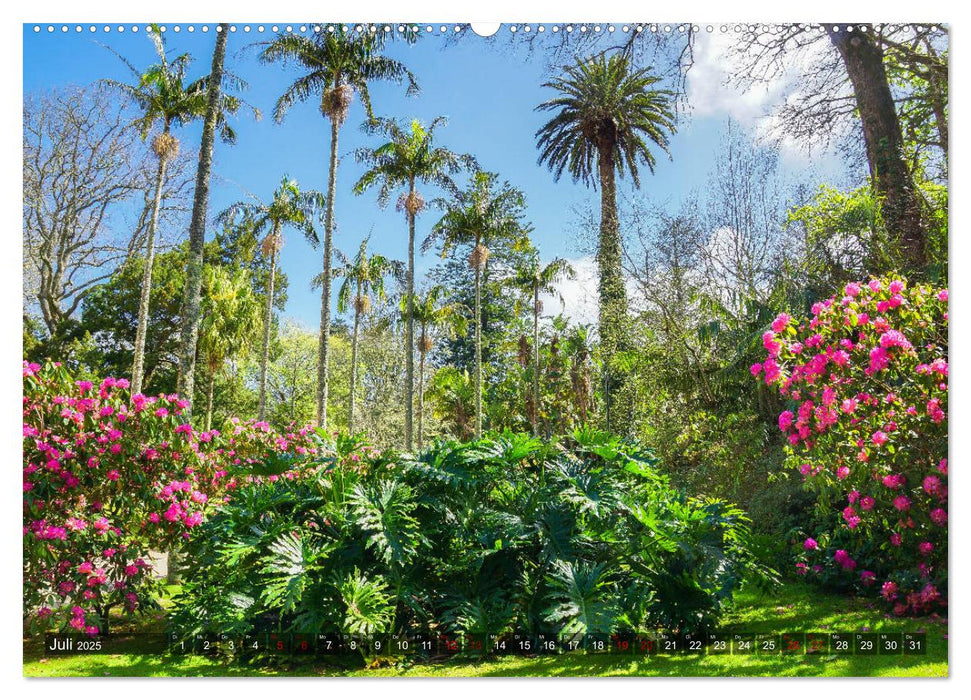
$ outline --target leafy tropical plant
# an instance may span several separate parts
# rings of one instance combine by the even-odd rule
[[[617,601],[616,593],[610,590],[610,583],[604,579],[604,565],[557,561],[549,577],[551,603],[544,616],[545,621],[562,625],[563,635],[581,635],[589,633],[607,633],[611,631],[619,611],[613,607]]]
[[[243,630],[267,627],[281,631],[357,633],[411,632],[439,628],[465,634],[641,632],[662,628],[685,632],[711,628],[744,580],[771,581],[774,573],[762,566],[750,551],[747,518],[739,509],[718,500],[690,498],[671,488],[643,447],[588,428],[551,443],[520,433],[494,434],[469,443],[441,442],[414,456],[377,453],[353,438],[326,446],[297,477],[243,487],[196,531],[189,545],[190,573],[172,619],[182,633],[207,626],[212,619],[246,621]]]

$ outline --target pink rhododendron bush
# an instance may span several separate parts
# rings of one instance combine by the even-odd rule
[[[129,392],[127,380],[106,378],[99,383],[75,381],[63,367],[53,362],[43,366],[23,363],[23,491],[24,615],[33,628],[74,630],[94,634],[105,630],[110,610],[134,612],[153,607],[158,585],[148,558],[149,550],[165,550],[184,539],[241,483],[261,479],[296,478],[303,467],[300,458],[318,453],[321,442],[310,428],[280,435],[263,422],[230,422],[223,436],[220,431],[198,432],[185,419],[188,402],[174,395],[149,397]],[[288,469],[279,474],[254,475],[254,466],[286,458]]]
[[[886,278],[847,284],[842,296],[815,303],[808,321],[780,315],[762,338],[768,355],[763,363],[752,366],[753,375],[777,389],[790,405],[779,417],[779,427],[789,439],[789,465],[800,473],[807,487],[817,494],[819,506],[833,526],[799,539],[797,570],[808,577],[852,587],[883,598],[897,614],[926,613],[947,608],[948,452],[947,426],[948,336],[948,290],[908,284],[901,279]]]

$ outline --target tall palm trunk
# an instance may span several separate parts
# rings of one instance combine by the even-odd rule
[[[476,438],[481,437],[482,429],[482,371],[481,338],[481,268],[480,264],[475,264],[475,332],[474,336],[475,354],[475,400],[476,404],[475,433]]]
[[[615,169],[612,144],[607,144],[599,149],[599,173],[601,188],[601,223],[597,254],[598,269],[599,323],[601,345],[604,350],[605,380],[605,420],[607,431],[611,426],[615,395],[621,387],[622,378],[613,366],[614,354],[626,347],[625,339],[627,307],[626,292],[623,281],[621,244],[616,200]]]
[[[361,308],[361,285],[359,281],[357,284],[357,295],[354,302],[355,309],[351,353],[351,377],[349,397],[348,428],[348,433],[354,435],[354,423],[356,396],[357,380],[357,363],[358,347],[359,327]]]
[[[422,450],[423,446],[423,427],[424,405],[424,374],[426,353],[425,349],[424,340],[426,337],[426,327],[422,325],[420,336],[420,341],[422,345],[419,349],[419,375],[418,380],[417,441],[418,451]]]
[[[215,372],[211,372],[207,389],[206,398],[206,410],[204,428],[205,432],[211,430],[211,425],[213,402],[215,376]]]
[[[140,393],[142,389],[145,357],[145,348],[152,282],[153,265],[154,261],[156,231],[161,203],[163,185],[168,164],[167,154],[163,151],[159,158],[152,209],[147,236],[146,251],[140,295],[132,374],[132,394]],[[169,135],[169,126],[165,125],[163,133]]]
[[[323,260],[323,271],[318,366],[317,411],[317,424],[326,430],[327,424],[327,411],[329,388],[329,357],[330,309],[332,266],[332,240],[338,157],[338,142],[340,125],[336,118],[331,118],[331,148],[329,166],[329,177],[325,225]]]
[[[272,314],[274,290],[276,271],[276,262],[278,247],[278,240],[280,225],[277,221],[272,230],[273,243],[270,261],[270,273],[267,290],[267,302],[265,314],[260,365],[258,417],[259,421],[265,420],[266,408],[266,391],[270,336],[272,321]]]
[[[409,238],[408,243],[408,260],[406,278],[407,307],[406,330],[406,392],[405,435],[406,450],[411,451],[413,446],[414,388],[414,283],[415,261],[415,212],[408,209]],[[413,177],[409,183],[409,201],[415,201],[415,183]]]
[[[533,311],[533,380],[532,385],[535,417],[534,434],[539,436],[540,414],[539,369],[539,331],[538,327],[539,313],[539,289],[536,285],[534,288]]]
[[[297,383],[299,375],[298,369],[299,367],[299,358],[296,350],[294,353],[294,360],[292,374],[292,388],[290,402],[290,418],[291,422],[295,422],[296,418],[295,406],[297,397]]]
[[[177,393],[191,401],[194,393],[194,376],[201,304],[201,293],[206,220],[208,205],[210,176],[216,127],[219,111],[220,92],[229,26],[223,22],[217,35],[211,68],[207,99],[207,106],[204,120],[189,236],[189,256],[186,269],[186,283],[183,302],[183,318]]]

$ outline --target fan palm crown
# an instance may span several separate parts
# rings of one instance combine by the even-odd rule
[[[290,109],[298,103],[319,96],[321,114],[340,125],[346,117],[355,92],[359,96],[369,118],[373,118],[369,83],[379,80],[408,83],[407,94],[417,94],[419,90],[415,77],[401,62],[384,55],[385,37],[384,32],[357,31],[355,27],[334,26],[308,35],[292,33],[282,34],[264,45],[259,58],[262,63],[281,63],[298,67],[302,72],[286,89],[274,106],[273,115],[276,122],[282,122]],[[407,33],[407,40],[412,41],[415,35]]]
[[[469,261],[471,266],[483,267],[489,258],[488,246],[501,241],[524,245],[528,243],[529,227],[522,221],[525,214],[525,197],[521,190],[511,186],[508,182],[498,185],[498,175],[478,170],[473,176],[469,188],[453,192],[451,200],[439,200],[438,204],[445,208],[445,213],[433,227],[431,233],[422,244],[423,251],[432,248],[437,242],[441,244],[441,255],[445,258],[455,247],[468,244],[473,250]]]
[[[435,143],[437,129],[447,124],[447,118],[439,116],[426,125],[414,118],[407,127],[395,119],[377,118],[363,126],[365,133],[387,137],[388,141],[375,148],[360,148],[355,153],[356,157],[367,169],[355,185],[354,192],[361,195],[374,186],[378,186],[378,202],[380,206],[387,206],[393,193],[402,188],[419,183],[429,183],[451,192],[457,190],[452,177],[463,169],[474,167],[475,161],[469,156],[455,153]],[[399,209],[410,215],[416,215],[424,209],[424,201],[404,194],[399,200]]]
[[[264,239],[263,248],[265,253],[271,244],[279,250],[283,242],[273,239],[281,234],[282,226],[289,225],[300,231],[313,246],[319,245],[319,238],[314,224],[318,214],[324,205],[324,195],[314,190],[302,190],[297,182],[284,174],[270,202],[258,201],[239,201],[228,206],[216,219],[221,223],[229,223],[241,216],[247,217],[251,224],[252,235],[258,237],[266,231],[269,239]]]
[[[595,187],[600,184],[597,165],[600,159],[607,159],[622,177],[629,172],[635,185],[640,187],[639,164],[644,163],[653,172],[657,160],[651,145],[668,153],[669,136],[676,130],[670,91],[653,88],[661,80],[648,68],[634,69],[625,55],[618,53],[610,56],[603,55],[586,61],[581,60],[544,86],[556,90],[560,95],[537,106],[536,111],[557,112],[536,134],[540,151],[539,163],[549,166],[557,181],[566,170],[574,180]]]
[[[370,235],[363,239],[357,252],[353,258],[349,258],[339,250],[336,253],[341,265],[334,270],[335,277],[344,278],[337,296],[339,313],[346,313],[351,306],[360,313],[366,312],[365,306],[370,307],[369,296],[372,291],[380,300],[385,297],[385,279],[388,275],[401,276],[403,266],[400,261],[392,260],[380,254],[368,254]]]
[[[144,140],[155,126],[161,124],[165,133],[173,126],[184,126],[205,116],[210,75],[187,82],[187,73],[192,61],[190,53],[182,53],[170,59],[160,27],[153,24],[148,34],[155,47],[157,62],[140,71],[127,59],[109,48],[125,65],[137,81],[132,84],[107,78],[101,82],[131,99],[141,111],[141,116],[133,122]],[[217,115],[217,125],[221,138],[228,143],[236,143],[236,133],[227,119],[227,115],[235,115],[246,105],[258,120],[261,112],[230,92],[248,87],[240,77],[223,71]]]

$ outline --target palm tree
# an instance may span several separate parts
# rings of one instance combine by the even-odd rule
[[[503,244],[527,245],[529,229],[521,222],[525,207],[525,199],[521,191],[505,183],[497,189],[495,173],[475,172],[468,190],[455,192],[451,201],[443,204],[446,208],[445,214],[434,226],[430,235],[423,243],[423,249],[429,249],[437,240],[441,241],[443,258],[456,246],[468,246],[472,249],[467,260],[474,273],[475,306],[474,310],[475,380],[476,407],[475,434],[478,438],[482,432],[482,315],[481,292],[483,276],[491,253],[489,245]]]
[[[462,169],[474,167],[475,161],[471,156],[457,154],[445,148],[434,145],[436,127],[446,124],[445,117],[437,117],[426,127],[416,119],[412,121],[408,132],[394,119],[376,119],[365,126],[366,132],[382,134],[390,140],[376,148],[361,148],[356,153],[358,161],[369,167],[354,187],[355,194],[362,194],[373,186],[379,185],[378,201],[381,206],[386,206],[394,190],[406,187],[407,193],[400,193],[397,208],[405,212],[409,228],[406,282],[406,396],[405,433],[406,449],[411,451],[413,442],[414,386],[414,321],[413,317],[415,225],[417,216],[425,207],[424,197],[417,189],[418,183],[431,183],[449,191],[457,189],[451,177]]]
[[[335,276],[345,278],[338,292],[338,311],[345,314],[349,305],[353,306],[354,314],[351,355],[351,377],[349,397],[348,432],[353,436],[357,382],[357,367],[359,326],[361,317],[372,308],[369,294],[373,293],[380,299],[385,298],[384,278],[391,273],[400,277],[403,265],[398,261],[391,260],[379,254],[369,255],[367,249],[370,235],[361,242],[359,250],[353,259],[349,259],[338,250],[337,254],[342,266],[333,271]],[[352,287],[354,292],[353,300],[351,299]]]
[[[423,293],[419,292],[415,297],[412,310],[412,316],[419,328],[418,346],[419,356],[418,397],[417,446],[420,451],[423,446],[423,431],[425,372],[425,362],[427,354],[433,347],[432,335],[436,329],[444,329],[449,335],[464,333],[466,321],[464,314],[465,308],[461,303],[447,301],[448,291],[442,285],[434,285]],[[402,299],[402,309],[403,315],[407,313],[407,300]]]
[[[253,291],[248,271],[241,268],[231,270],[221,265],[206,265],[203,269],[202,280],[205,291],[204,300],[205,309],[201,316],[198,340],[198,354],[208,373],[208,385],[206,391],[206,408],[204,428],[207,432],[211,428],[214,387],[216,377],[228,359],[235,358],[249,349],[260,322],[260,304]]]
[[[539,435],[539,418],[541,414],[539,383],[539,317],[542,310],[541,294],[559,294],[556,285],[565,278],[573,279],[575,275],[574,269],[566,259],[556,258],[544,266],[540,262],[538,254],[534,252],[517,266],[512,283],[527,294],[531,302],[533,321],[532,395],[535,419],[534,424],[534,434]]]
[[[153,138],[152,149],[158,159],[153,200],[147,233],[144,265],[134,352],[132,375],[132,393],[138,393],[142,390],[145,348],[155,248],[156,231],[167,167],[178,154],[179,141],[171,132],[173,127],[187,124],[205,115],[208,103],[207,96],[208,76],[186,84],[186,73],[192,57],[186,52],[169,61],[159,25],[152,25],[148,34],[154,45],[158,61],[143,71],[138,70],[126,59],[115,52],[137,80],[133,85],[107,79],[102,82],[132,100],[142,111],[142,116],[134,122],[144,140],[159,125],[162,130]],[[226,114],[235,114],[242,103],[238,99],[222,95],[212,128],[220,127],[221,137],[232,142],[235,136],[225,119]]]
[[[189,233],[189,257],[186,268],[186,283],[184,291],[179,369],[178,393],[191,399],[194,393],[196,350],[199,328],[203,274],[203,254],[209,192],[209,185],[216,129],[221,114],[228,108],[237,108],[241,101],[235,97],[222,92],[224,82],[234,89],[245,88],[245,83],[224,69],[229,24],[223,23],[218,26],[210,73],[205,80],[207,98]],[[224,129],[224,138],[235,143],[235,134]],[[258,109],[252,107],[256,120],[260,119],[261,115]]]
[[[251,220],[252,235],[258,237],[264,230],[269,230],[261,245],[262,253],[269,258],[270,271],[267,289],[267,301],[265,311],[260,368],[258,418],[264,420],[266,412],[266,382],[277,256],[283,245],[282,229],[285,225],[299,229],[315,247],[320,242],[312,222],[324,203],[323,195],[315,191],[301,191],[297,183],[285,175],[274,194],[271,202],[238,202],[229,206],[218,218],[222,223],[233,222],[239,214]]]
[[[605,354],[607,397],[607,428],[610,423],[610,393],[615,387],[612,359],[615,352],[624,349],[627,306],[622,270],[621,242],[617,212],[615,176],[629,172],[636,188],[640,186],[638,165],[643,162],[653,173],[656,159],[650,144],[668,152],[669,135],[675,131],[671,92],[652,88],[660,79],[647,69],[634,69],[627,54],[616,53],[608,57],[603,54],[565,69],[565,74],[543,85],[559,92],[558,96],[539,105],[536,110],[556,112],[537,132],[540,163],[548,165],[557,181],[566,169],[575,181],[601,188],[601,219],[597,255],[599,278],[599,322],[601,345]]]
[[[591,353],[588,325],[578,325],[569,329],[564,341],[564,350],[569,359],[571,392],[574,406],[580,425],[586,425],[588,416],[588,411],[592,402],[592,385],[590,361]]]
[[[432,402],[434,415],[450,424],[451,432],[461,441],[469,441],[474,434],[474,423],[470,412],[475,400],[475,394],[467,371],[451,366],[444,366],[436,371],[429,382],[428,397]]]
[[[408,81],[408,94],[417,94],[418,87],[414,77],[403,64],[382,54],[385,42],[385,32],[356,30],[337,24],[325,32],[315,32],[309,36],[287,33],[266,44],[260,56],[262,63],[280,62],[297,64],[302,72],[278,99],[274,109],[276,122],[282,122],[287,111],[297,103],[319,95],[321,114],[330,120],[331,125],[327,204],[324,226],[321,314],[319,346],[317,406],[317,423],[326,428],[327,410],[331,288],[332,272],[332,241],[338,158],[338,141],[340,128],[345,120],[355,92],[359,95],[370,120],[374,119],[368,84],[376,80]],[[416,35],[407,31],[405,39],[412,41]]]

